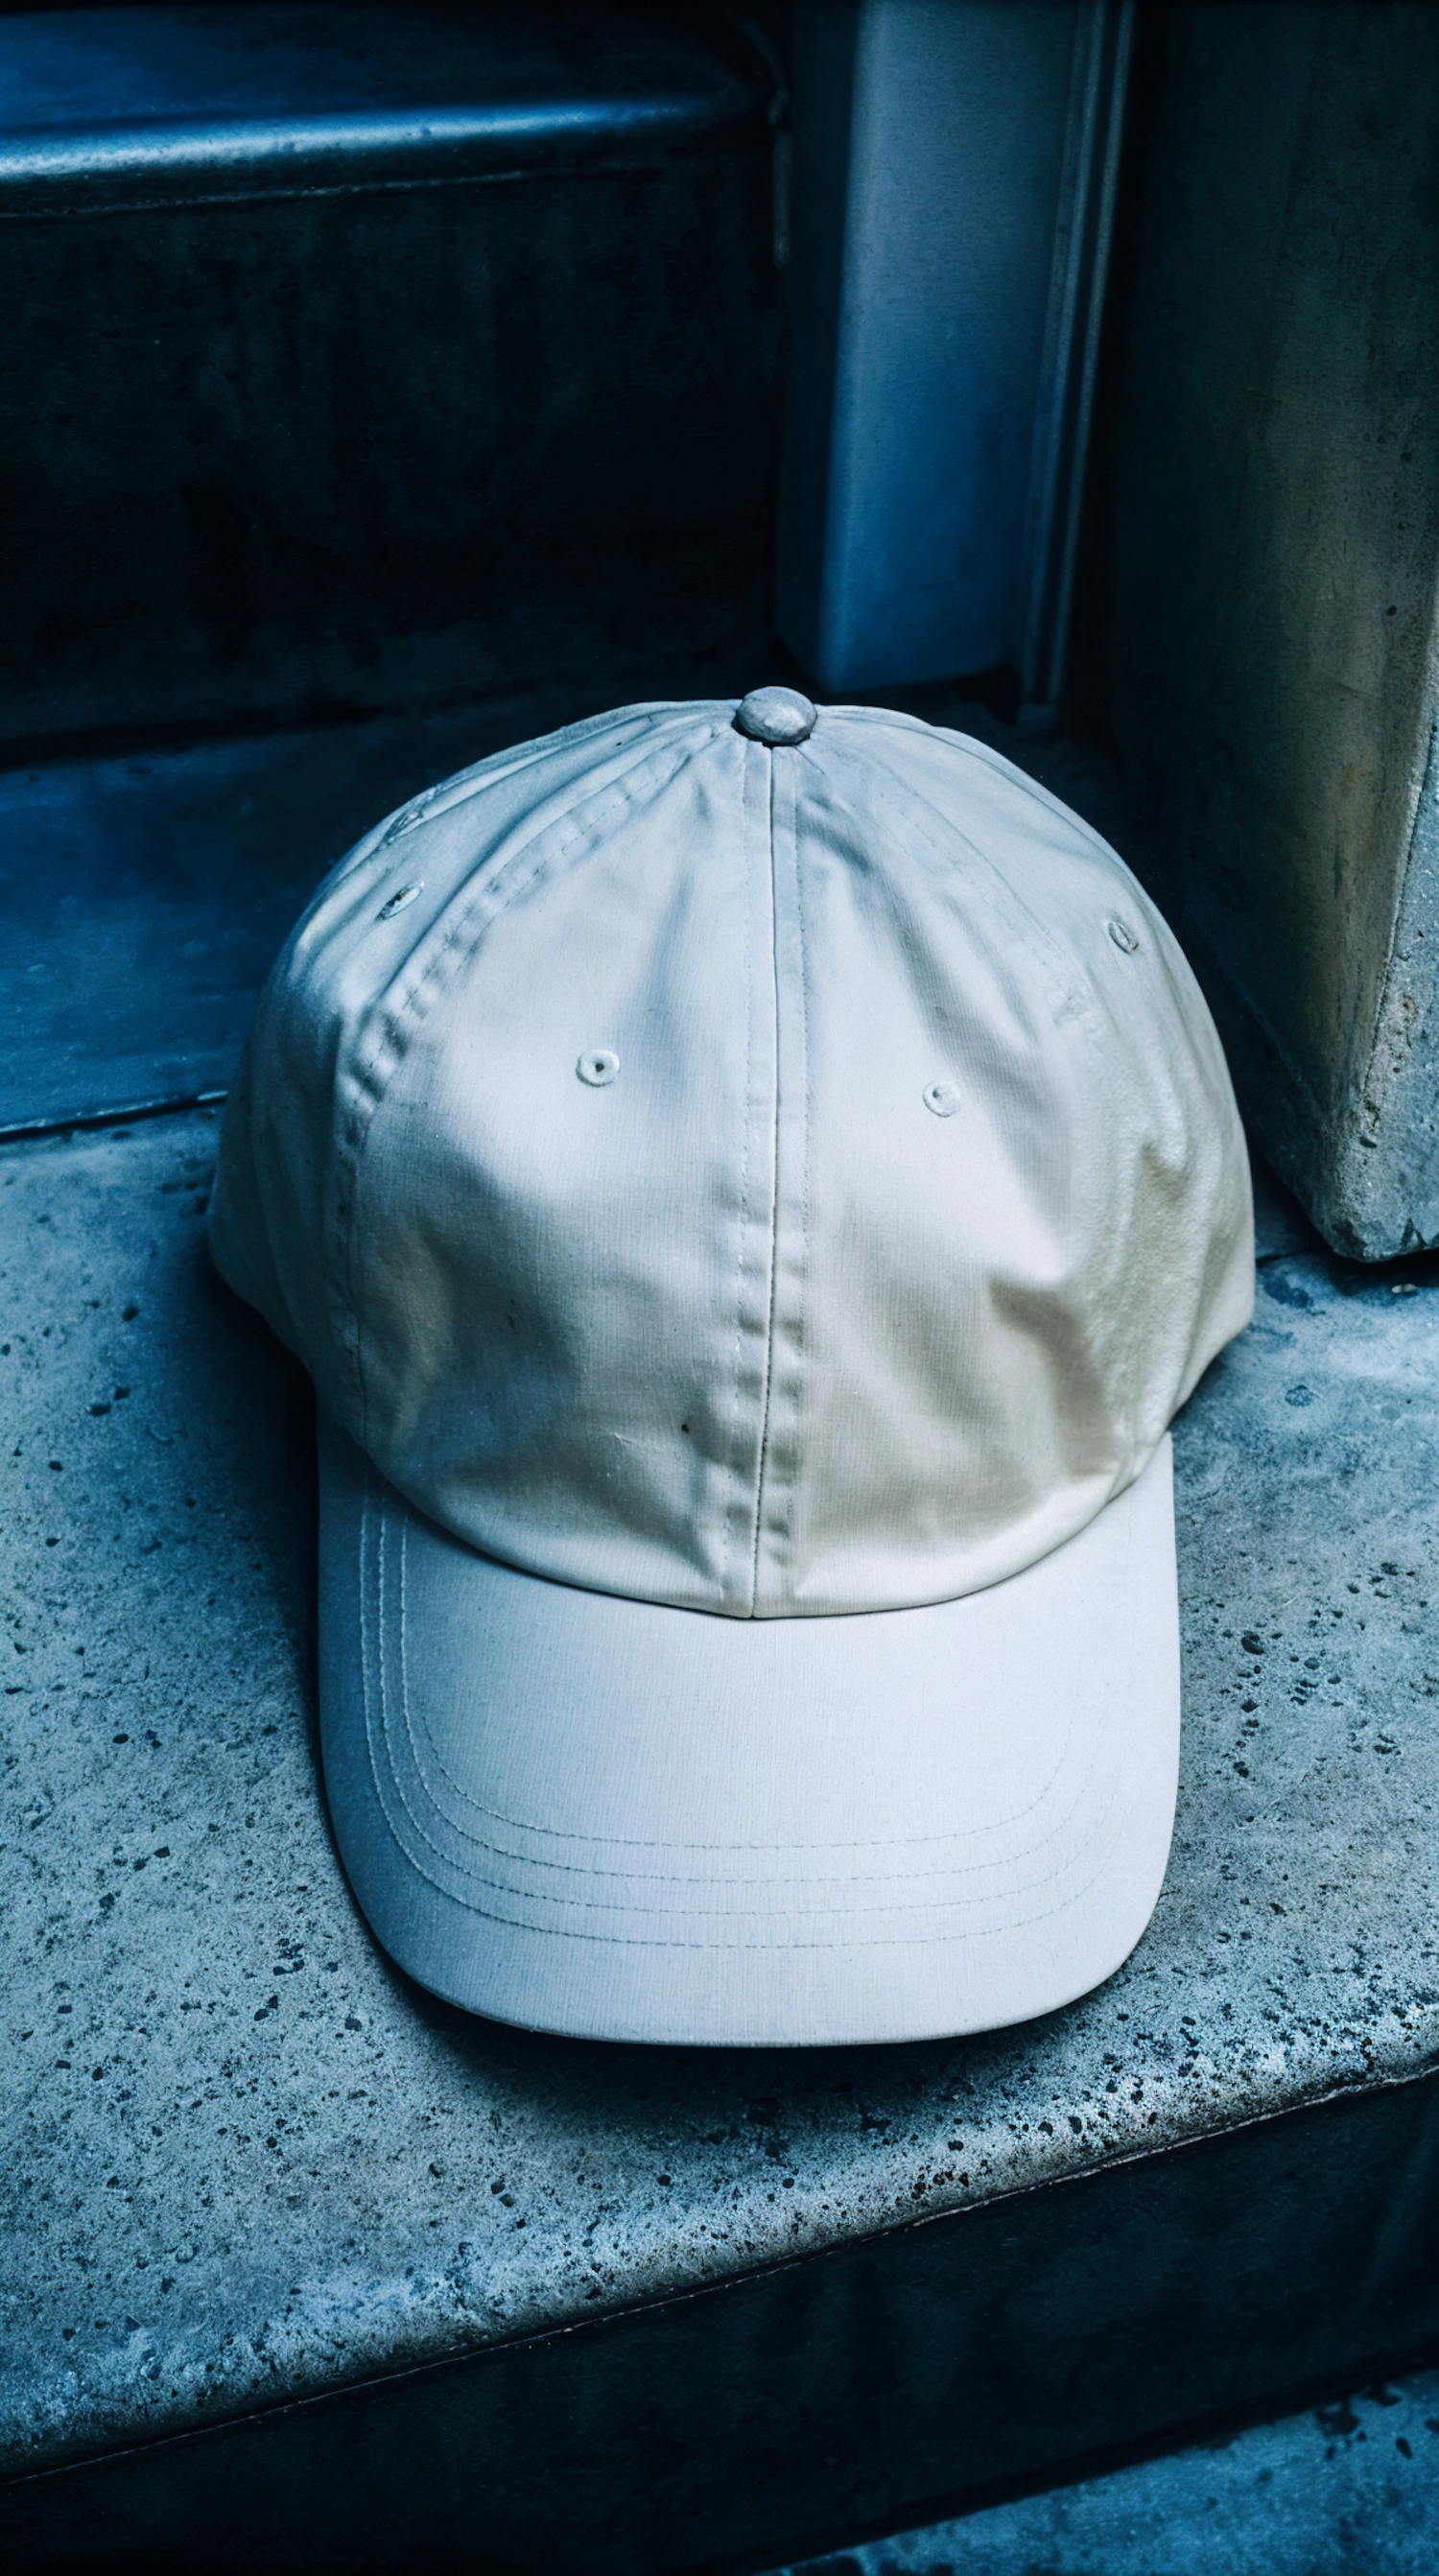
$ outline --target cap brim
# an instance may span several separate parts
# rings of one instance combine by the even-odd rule
[[[1120,1966],[1150,1919],[1167,1863],[1178,1775],[1179,1671],[1170,1442],[1082,1534],[1008,1582],[939,1606],[848,1616],[739,1620],[578,1590],[482,1558],[415,1512],[340,1434],[322,1431],[321,1710],[326,1781],[339,1847],[360,1904],[385,1948],[417,1981],[465,2009],[531,2028],[595,2039],[747,2046],[889,2042],[970,2032],[1031,2019],[1093,1988]]]

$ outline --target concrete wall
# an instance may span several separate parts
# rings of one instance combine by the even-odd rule
[[[778,537],[776,621],[780,635],[827,694],[1009,668],[1032,701],[1053,697],[1062,652],[1074,512],[1081,478],[1130,16],[1126,0],[805,0],[796,17],[791,347]]]
[[[1439,591],[1439,12],[1425,6],[1213,4],[1150,12],[1122,224],[1131,253],[1112,319],[1115,341],[1096,491],[1100,600],[1092,615],[1114,737],[1151,786],[1181,934],[1209,986],[1257,1139],[1335,1247],[1372,1260],[1439,1239],[1439,820],[1435,809],[1436,595]]]

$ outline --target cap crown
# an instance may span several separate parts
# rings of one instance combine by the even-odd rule
[[[1219,1041],[1182,952],[1119,858],[1067,809],[981,745],[875,709],[824,708],[807,741],[776,747],[746,737],[727,703],[632,708],[570,729],[449,780],[368,836],[324,884],[273,971],[226,1114],[211,1236],[221,1268],[310,1367],[325,1405],[412,1503],[471,1545],[519,1567],[582,1587],[738,1616],[843,1613],[952,1599],[1015,1573],[1077,1532],[1138,1475],[1208,1361],[1250,1314],[1253,1230],[1245,1149]]]

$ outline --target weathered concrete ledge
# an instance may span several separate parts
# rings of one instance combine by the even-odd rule
[[[467,2021],[393,1971],[351,1905],[327,1832],[312,1735],[310,1466],[303,1403],[263,1330],[213,1281],[201,1228],[216,1134],[212,1114],[11,1148],[0,1158],[0,1383],[5,1419],[3,2464],[14,2480],[0,2521],[34,2555],[194,2548],[183,2517],[158,2538],[152,2504],[110,2511],[102,2466],[134,2446],[377,2383],[422,2409],[442,2381],[399,2376],[455,2357],[518,2353],[565,2329],[526,2398],[527,2437],[547,2445],[555,2482],[536,2485],[534,2456],[498,2521],[494,2564],[527,2564],[522,2534],[565,2505],[576,2566],[679,2566],[746,2552],[760,2565],[823,2531],[782,2519],[772,2479],[746,2524],[744,2405],[770,2403],[766,2373],[798,2372],[836,2533],[938,2495],[949,2471],[922,2466],[926,2486],[851,2475],[824,2428],[824,2362],[710,2297],[683,2311],[711,2370],[708,2452],[687,2467],[650,2443],[659,2506],[617,2496],[588,2510],[564,2494],[568,2465],[590,2438],[581,2374],[596,2318],[676,2317],[687,2294],[775,2279],[798,2334],[841,2275],[795,2258],[862,2255],[877,2390],[904,2332],[937,2370],[953,2320],[925,2267],[945,2245],[979,2247],[949,2222],[994,2216],[996,2245],[1018,2246],[1031,2213],[1102,2206],[1035,2189],[1088,2177],[1112,2217],[1071,2235],[1122,2321],[1127,2212],[1160,2208],[1173,2173],[1194,2221],[1178,2279],[1200,2304],[1207,2247],[1238,2205],[1337,2160],[1324,2269],[1383,2274],[1384,2303],[1353,2326],[1377,2366],[1419,2332],[1408,2288],[1433,2158],[1430,2088],[1406,2082],[1439,2067],[1439,1680],[1431,1586],[1439,1524],[1439,1265],[1430,1256],[1375,1274],[1335,1261],[1298,1225],[1271,1228],[1252,1330],[1215,1366],[1177,1429],[1185,1629],[1185,1756],[1174,1860],[1155,1921],[1131,1963],[1099,1994],[1032,2027],[977,2042],[840,2053],[676,2053],[558,2043]],[[1194,2218],[1198,2166],[1171,2151],[1305,2116],[1339,2121],[1307,2160],[1231,2167]],[[1007,2331],[1068,2337],[1072,2373],[1100,2367],[1082,2310],[1045,2311],[1052,2217],[1035,2217],[1028,2309],[1007,2294]],[[252,2472],[233,2529],[242,2556],[270,2526],[293,2528],[294,2492]],[[456,2433],[425,2498],[451,2478],[454,2498],[485,2490],[494,2434]],[[1214,2393],[1201,2368],[1165,2403],[1202,2412]],[[696,2495],[731,2491],[698,2538]],[[1380,2173],[1389,2133],[1412,2197]],[[1282,2210],[1262,2213],[1282,2255]]]

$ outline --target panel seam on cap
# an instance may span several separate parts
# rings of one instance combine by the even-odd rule
[[[777,1294],[778,1244],[780,1209],[780,1056],[782,1044],[778,907],[774,836],[774,760],[772,751],[767,754],[768,778],[767,820],[770,876],[770,946],[774,1017],[773,1108],[768,1309],[766,1317],[761,1433],[753,1499],[753,1528],[748,1615],[756,1615],[765,1478],[769,1447],[774,1368],[774,1336]]]
[[[994,857],[965,826],[949,821],[949,832],[981,873],[970,889],[989,909],[1020,953],[1038,964],[1053,1001],[1060,1000],[1092,1039],[1098,1030],[1093,992],[1068,975],[1064,950],[1040,914],[1015,887]],[[887,798],[894,799],[897,789],[906,801],[906,834],[918,841],[945,872],[953,866],[956,853],[944,847],[934,827],[941,821],[927,795],[910,780],[897,778],[867,747],[855,755],[859,767],[878,779]],[[831,786],[831,794],[853,815],[849,800]]]
[[[808,1278],[810,1219],[811,1064],[809,1018],[809,952],[802,883],[797,800],[791,764],[787,761],[782,772],[782,791],[788,795],[786,856],[793,893],[793,918],[781,921],[776,800],[772,789],[771,838],[775,909],[776,998],[776,1131],[774,1289],[771,1306],[769,1395],[756,1518],[754,1616],[774,1614],[760,1612],[760,1563],[769,1501],[788,1492],[791,1519],[770,1523],[771,1585],[776,1584],[792,1551],[794,1493],[799,1473],[799,1424],[804,1318],[804,1293]],[[792,934],[797,957],[800,1126],[797,1194],[788,1184],[788,1160],[781,1146],[786,1123],[781,1114],[789,1052],[780,949]],[[781,1315],[781,1236],[789,1237],[792,1211],[799,1240],[785,1316]],[[793,1369],[789,1382],[776,1389],[781,1325],[792,1325]],[[785,1449],[785,1427],[775,1423],[776,1397],[781,1408],[789,1398],[788,1454]]]
[[[745,1108],[740,1170],[739,1209],[734,1280],[734,1342],[728,1449],[729,1467],[736,1491],[726,1496],[723,1512],[719,1580],[721,1600],[726,1600],[735,1520],[742,1507],[743,1463],[740,1451],[741,1372],[744,1335],[745,1279],[750,1227],[751,1158],[751,1104],[753,1092],[754,997],[753,992],[753,899],[750,838],[751,831],[750,756],[746,750],[741,772],[741,843],[744,896],[743,952],[745,1000]]]

